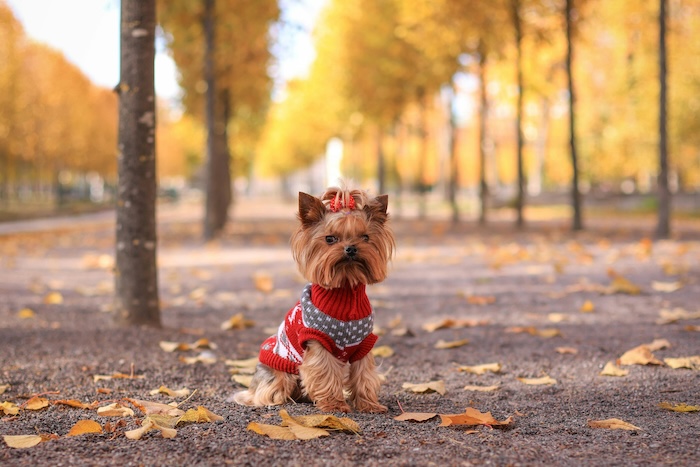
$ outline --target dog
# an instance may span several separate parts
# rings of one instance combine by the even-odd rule
[[[365,290],[367,285],[381,282],[386,278],[395,247],[395,238],[387,223],[389,217],[387,212],[388,196],[370,197],[364,190],[330,187],[319,198],[300,192],[298,211],[299,225],[291,237],[292,254],[300,272],[309,283],[304,288],[299,301],[286,315],[277,332],[262,343],[257,367],[249,388],[234,395],[235,403],[250,406],[280,405],[290,401],[310,400],[323,412],[352,412],[345,396],[346,389],[356,412],[383,413],[388,409],[378,401],[381,380],[371,351],[378,337],[372,333],[374,314]]]

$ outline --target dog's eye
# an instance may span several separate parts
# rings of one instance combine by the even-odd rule
[[[369,236],[367,235],[362,235],[362,237],[361,237],[363,241],[368,242],[369,240]]]
[[[334,236],[326,236],[325,239],[327,244],[330,245],[334,244],[338,242],[338,238]]]

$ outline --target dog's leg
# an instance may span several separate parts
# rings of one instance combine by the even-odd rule
[[[326,350],[318,341],[310,340],[307,344],[302,363],[299,369],[302,387],[308,396],[320,410],[327,412],[350,412],[352,408],[346,403],[343,391],[346,365]]]
[[[276,370],[262,364],[258,364],[249,389],[244,391],[239,392],[234,395],[234,401],[239,404],[250,406],[260,406],[281,405],[288,401],[298,397],[298,376]]]
[[[361,412],[378,413],[384,413],[388,411],[387,407],[379,403],[378,397],[381,381],[376,369],[374,356],[370,353],[361,359],[352,363],[350,367],[349,380],[350,398],[353,402],[356,410]]]

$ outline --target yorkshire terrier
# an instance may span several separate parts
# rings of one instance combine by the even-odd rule
[[[395,248],[395,239],[387,223],[387,194],[372,198],[363,191],[332,187],[319,198],[299,192],[299,225],[291,239],[293,257],[301,273],[309,282],[303,290],[300,301],[287,313],[277,332],[262,343],[257,368],[249,388],[234,395],[234,401],[242,405],[255,406],[280,405],[291,400],[309,400],[324,412],[350,412],[351,408],[345,397],[345,389],[356,411],[382,414],[388,408],[378,402],[380,380],[371,351],[378,337],[373,333],[373,311],[365,290],[367,285],[383,281],[387,275],[388,265]]]

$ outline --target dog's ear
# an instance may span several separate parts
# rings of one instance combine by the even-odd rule
[[[387,213],[388,203],[388,194],[383,194],[375,198],[375,200],[379,203],[380,207],[380,211],[385,214]]]
[[[321,221],[326,210],[325,206],[323,204],[318,198],[303,192],[299,192],[299,211],[298,213],[299,219],[304,227],[308,227]]]
[[[388,217],[387,213],[388,203],[388,195],[384,194],[377,197],[371,202],[365,205],[364,208],[365,212],[369,215],[369,219],[378,223],[383,224],[387,221]]]

